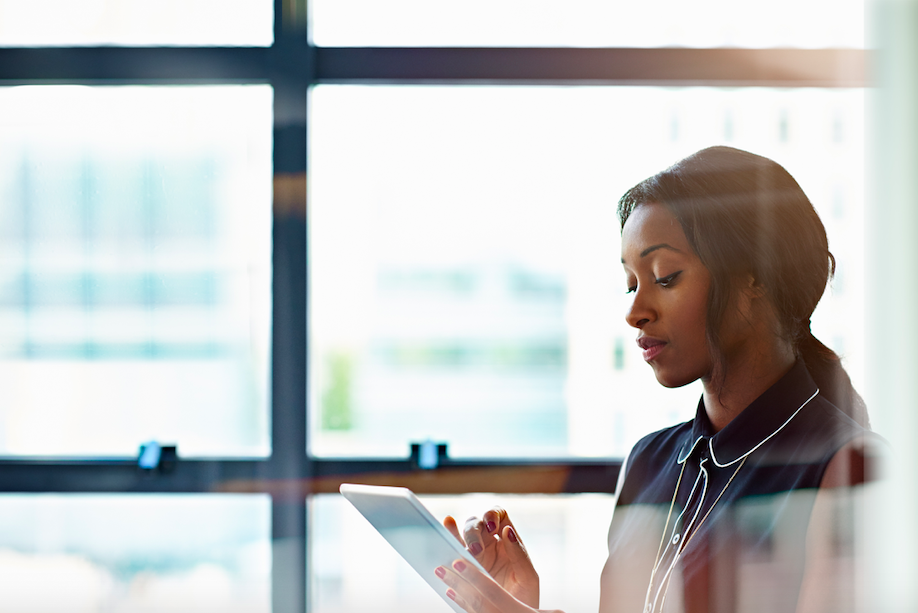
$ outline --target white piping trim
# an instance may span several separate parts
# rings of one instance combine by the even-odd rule
[[[695,447],[699,441],[703,440],[704,436],[700,436],[689,446],[688,451],[684,457],[677,457],[677,463],[680,464],[684,463],[691,455]]]
[[[709,441],[709,449],[712,461],[718,468],[722,468],[730,466],[740,461],[751,454],[786,427],[797,414],[814,398],[819,394],[819,388],[775,431],[761,441],[750,450],[732,461],[722,464],[716,459],[713,448],[713,436]]]
[[[700,480],[703,482],[699,501],[692,517],[688,525],[683,527],[678,545],[671,542],[679,523],[687,510],[687,506],[682,511],[673,526],[664,556],[670,547],[674,548],[673,558],[660,583],[656,595],[651,603],[651,611],[656,613],[658,600],[662,609],[663,604],[661,597],[665,600],[672,574],[681,557],[684,546],[686,535],[690,533],[696,522],[705,503],[709,479],[704,463],[706,459],[700,461],[700,471],[687,500],[687,504],[691,502]]]

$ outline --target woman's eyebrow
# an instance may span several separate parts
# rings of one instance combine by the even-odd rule
[[[668,249],[675,252],[679,253],[683,253],[682,251],[666,243],[660,243],[646,248],[639,254],[641,258],[645,257],[651,253],[659,249]],[[624,264],[626,259],[622,258],[621,262]]]
[[[661,243],[649,247],[645,249],[640,253],[640,257],[645,257],[654,251],[663,248],[668,249],[674,251],[678,253],[682,253],[682,251],[666,243]]]

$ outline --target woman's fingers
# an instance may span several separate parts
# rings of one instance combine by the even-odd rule
[[[440,567],[436,568],[435,573],[448,587],[445,594],[463,609],[469,613],[484,613],[482,607],[481,596],[471,585],[460,578],[453,568]]]
[[[484,514],[482,518],[472,517],[465,522],[463,529],[464,539],[470,552],[477,557],[485,550],[497,544],[506,526],[513,526],[508,514],[502,507],[494,507]]]
[[[461,535],[454,519],[448,516],[443,523],[487,571],[485,589],[498,588],[496,598],[509,597],[517,605],[531,611],[528,607],[537,607],[539,602],[539,579],[526,550],[507,512],[502,507],[494,507],[479,518],[471,517],[462,526]],[[482,595],[477,589],[470,591],[469,582],[453,583],[447,581],[463,608],[476,613],[502,613],[502,609],[492,607],[487,599],[481,601]],[[449,568],[446,576],[458,578],[456,570]],[[481,575],[477,568],[474,573]]]
[[[476,568],[468,564],[460,559],[453,562],[453,568],[460,576],[463,579],[472,585],[475,589],[484,599],[493,604],[500,610],[504,610],[507,606],[519,604],[512,596],[491,578],[482,573]]]
[[[482,521],[487,531],[491,534],[500,534],[505,526],[509,525],[513,525],[506,510],[499,506],[495,506],[483,515]]]
[[[446,595],[455,602],[463,609],[469,613],[478,613],[478,609],[469,604],[464,598],[451,588],[446,590]]]
[[[487,534],[485,525],[483,521],[476,517],[471,517],[465,523],[463,529],[463,538],[470,553],[475,556],[479,556],[488,544],[487,540],[493,540],[493,538],[486,539],[484,534]]]
[[[508,525],[503,530],[501,537],[506,543],[506,550],[511,560],[514,564],[524,563],[531,564],[528,554],[513,525]]]
[[[437,567],[436,574],[450,587],[446,594],[469,613],[530,613],[535,610],[525,605],[515,598],[490,577],[483,573],[466,561],[460,559],[454,561],[451,568]]]
[[[468,544],[468,548],[477,558],[481,550],[477,546],[473,548],[472,542],[482,543],[484,548],[503,542],[504,548],[512,564],[525,563],[528,567],[531,563],[527,551],[506,510],[500,507],[494,507],[483,515],[481,521],[474,517],[467,520],[464,529],[465,540]]]
[[[451,516],[446,516],[443,521],[444,527],[459,541],[461,545],[465,547],[466,543],[459,531],[457,523],[455,519]]]

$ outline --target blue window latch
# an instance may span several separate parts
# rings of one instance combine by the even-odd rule
[[[415,467],[424,470],[430,470],[435,469],[439,466],[448,461],[448,447],[446,443],[435,443],[432,439],[428,439],[421,443],[411,443],[411,449],[410,460]]]
[[[155,441],[151,441],[141,444],[138,457],[138,467],[146,471],[157,471],[163,473],[171,472],[174,468],[177,461],[177,449],[175,445],[164,446]]]

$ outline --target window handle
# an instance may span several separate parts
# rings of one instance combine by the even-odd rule
[[[435,443],[432,439],[427,439],[420,443],[412,443],[410,449],[410,459],[413,466],[423,470],[433,470],[448,460],[448,445],[445,443]]]
[[[151,441],[141,444],[138,456],[138,467],[145,471],[156,471],[162,473],[167,473],[172,472],[177,461],[177,447],[173,445],[164,446],[155,441]]]

